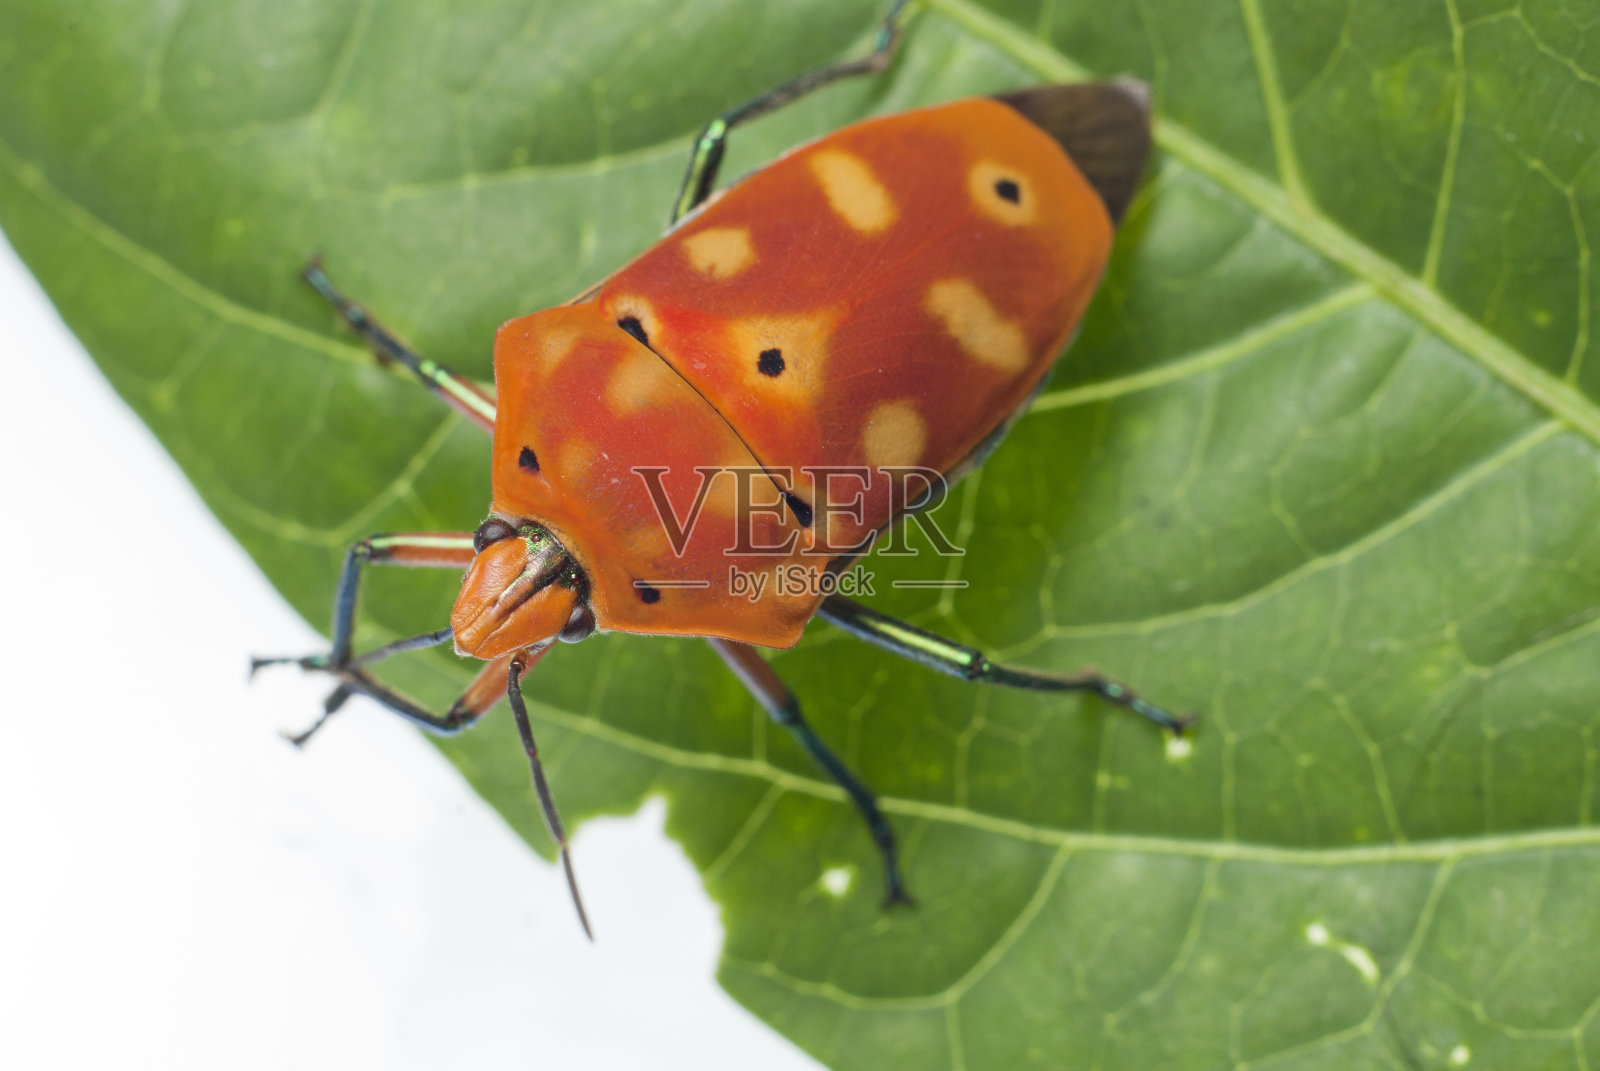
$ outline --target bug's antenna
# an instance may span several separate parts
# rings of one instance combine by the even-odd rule
[[[512,657],[507,678],[507,694],[522,742],[530,763],[533,783],[547,829],[558,846],[564,871],[579,919],[586,935],[593,942],[593,933],[577,885],[567,838],[547,782],[532,733],[520,685],[522,675],[528,665],[528,653],[522,650]]]

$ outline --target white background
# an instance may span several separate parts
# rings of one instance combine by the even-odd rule
[[[558,874],[527,850],[415,732],[368,703],[353,703],[305,752],[295,752],[276,731],[305,725],[327,686],[284,669],[245,686],[250,652],[309,652],[325,642],[291,612],[198,500],[174,464],[99,375],[10,250],[0,241],[0,456],[3,460],[5,584],[0,616],[5,735],[0,741],[0,1066],[11,1068],[670,1068],[806,1069],[818,1066],[736,1006],[712,981],[721,928],[691,866],[663,834],[659,800],[631,819],[594,821],[576,833],[575,852],[599,943],[584,941]],[[92,471],[94,494],[79,493],[74,477]]]

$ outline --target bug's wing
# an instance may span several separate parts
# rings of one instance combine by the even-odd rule
[[[597,622],[601,628],[643,633],[714,636],[771,646],[792,646],[815,608],[816,598],[775,593],[771,575],[786,559],[757,551],[798,537],[793,521],[754,507],[778,501],[778,491],[725,421],[669,366],[587,303],[549,309],[505,324],[496,339],[495,366],[498,411],[493,452],[493,504],[496,511],[541,522],[574,554],[589,579]],[[767,579],[759,603],[731,587],[731,569]],[[717,473],[702,489],[699,468]],[[742,493],[734,472],[750,474]]]
[[[800,148],[735,185],[609,281],[596,298],[608,319],[628,323],[722,415],[760,461],[815,519],[806,537],[836,551],[856,545],[890,521],[906,505],[887,469],[907,465],[950,473],[1029,396],[1077,326],[1108,258],[1114,228],[1106,203],[1121,208],[1143,162],[1148,127],[1125,93],[1074,93],[1084,87],[1053,87],[1069,99],[970,100],[860,123]],[[1107,199],[1030,112],[1082,142]],[[858,470],[824,482],[818,467]]]

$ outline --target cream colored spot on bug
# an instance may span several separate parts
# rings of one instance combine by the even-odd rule
[[[706,497],[702,508],[711,515],[728,518],[736,516],[738,508],[737,493],[737,476],[721,468],[711,479],[710,485],[706,489]]]
[[[754,263],[755,255],[748,230],[737,226],[704,230],[684,240],[682,246],[691,266],[696,272],[718,281],[732,277]]]
[[[1003,318],[982,292],[969,279],[953,278],[936,282],[929,287],[924,307],[941,322],[947,332],[954,337],[968,355],[982,363],[1010,372],[1019,372],[1027,366],[1030,356],[1026,336],[1018,325]]]
[[[921,460],[926,442],[926,424],[911,402],[897,401],[881,404],[871,412],[863,430],[863,446],[866,463],[874,467],[914,465]]]
[[[660,325],[651,303],[644,298],[636,295],[626,294],[612,298],[607,301],[608,314],[615,323],[630,317],[637,320],[647,339],[654,343],[661,331]]]
[[[559,479],[567,486],[580,486],[587,482],[599,458],[598,450],[587,441],[575,440],[563,445],[559,450],[554,472]]]
[[[893,224],[897,214],[896,206],[887,191],[867,164],[855,155],[836,149],[828,149],[814,153],[810,159],[810,165],[833,210],[855,230],[868,234],[880,232]]]
[[[709,515],[730,518],[737,516],[739,508],[739,497],[738,493],[740,480],[753,478],[740,473],[747,471],[760,472],[747,451],[737,448],[726,454],[707,488],[703,509]]]
[[[543,377],[549,377],[585,336],[585,327],[561,318],[552,323],[540,323],[528,344],[535,348],[534,360],[528,363]]]
[[[819,883],[824,890],[835,898],[843,898],[849,891],[853,883],[854,875],[854,868],[846,866],[837,866],[829,868],[823,872],[819,879]]]
[[[605,399],[609,407],[617,414],[627,414],[660,400],[664,396],[663,389],[671,386],[672,373],[668,371],[661,360],[650,351],[640,348],[633,348],[618,362],[607,383]]]
[[[660,563],[670,563],[674,558],[671,542],[658,520],[625,530],[617,536],[617,545],[626,550],[631,559]],[[688,538],[694,538],[691,531]]]
[[[796,406],[814,400],[823,385],[822,373],[831,347],[831,337],[841,316],[841,310],[829,308],[810,313],[784,316],[758,316],[729,320],[723,331],[722,350],[740,373],[735,379],[750,396],[766,399],[787,399]],[[761,372],[760,356],[768,350],[777,350],[782,362],[782,371],[770,376]]]
[[[1037,201],[1032,184],[1028,177],[1017,169],[989,160],[981,160],[969,170],[968,190],[974,205],[981,213],[1006,225],[1017,226],[1032,223],[1037,217]]]

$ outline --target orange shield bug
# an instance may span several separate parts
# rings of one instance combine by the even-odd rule
[[[507,322],[496,337],[492,394],[403,346],[312,263],[305,276],[382,359],[404,365],[445,402],[492,434],[492,508],[474,532],[378,534],[351,548],[340,577],[330,653],[292,660],[339,682],[304,740],[352,695],[366,694],[431,732],[459,732],[506,694],[529,760],[534,786],[587,932],[566,839],[533,739],[522,693],[524,675],[560,641],[578,642],[597,630],[705,637],[766,710],[847,793],[865,820],[884,863],[887,903],[907,902],[892,831],[874,796],[807,724],[796,701],[755,647],[792,647],[813,615],[900,656],[970,681],[1043,691],[1089,691],[1177,732],[1187,724],[1092,669],[1064,675],[1010,666],[832,592],[837,579],[889,526],[927,506],[988,453],[1027,404],[1073,333],[1103,273],[1117,223],[1137,184],[1150,148],[1146,90],[1136,82],[1041,87],[867,120],[807,144],[718,193],[713,191],[729,129],[832,80],[885,67],[900,36],[907,0],[895,0],[867,57],[807,74],[713,120],[696,141],[666,237],[570,303]],[[360,569],[376,563],[466,570],[448,627],[356,656],[351,641]],[[396,653],[449,642],[488,663],[446,714],[434,714],[374,678],[369,667]]]

